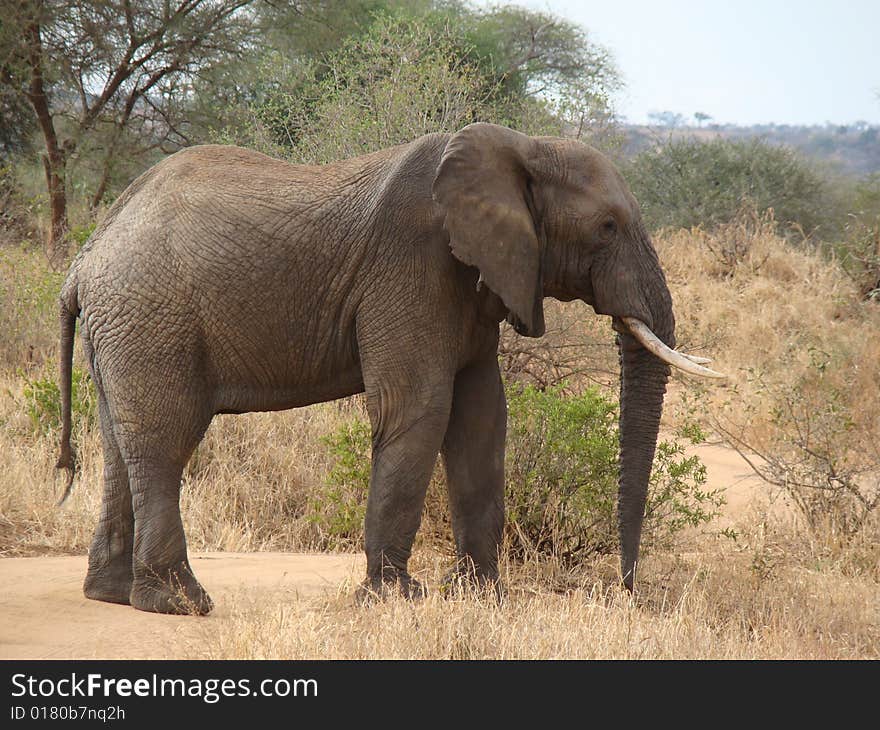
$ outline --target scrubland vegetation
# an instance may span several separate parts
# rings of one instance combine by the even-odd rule
[[[321,600],[279,596],[283,609],[240,599],[192,655],[221,657],[604,658],[860,658],[880,656],[880,190],[875,177],[842,179],[792,151],[757,141],[677,141],[622,159],[611,102],[619,81],[610,55],[578,28],[541,14],[510,7],[481,12],[456,3],[305,3],[306,12],[284,12],[285,4],[244,3],[233,17],[243,46],[263,26],[261,53],[245,59],[232,49],[165,72],[169,88],[135,95],[164,111],[145,128],[119,116],[121,106],[107,103],[89,126],[72,123],[82,111],[64,87],[68,66],[46,75],[58,139],[72,139],[64,164],[65,220],[60,225],[37,157],[46,142],[16,84],[27,79],[28,65],[18,65],[8,25],[0,26],[1,103],[17,126],[3,131],[0,177],[0,556],[83,553],[98,514],[102,465],[93,391],[80,352],[74,379],[74,438],[81,466],[72,497],[57,508],[63,478],[54,471],[58,440],[57,295],[68,261],[133,174],[177,146],[207,141],[236,142],[298,162],[323,162],[402,142],[429,131],[451,131],[480,118],[531,132],[577,136],[616,157],[644,209],[673,294],[680,350],[710,357],[731,379],[707,386],[676,375],[670,385],[646,522],[646,553],[634,599],[616,588],[616,353],[609,324],[580,303],[548,305],[548,333],[542,340],[524,340],[505,327],[500,355],[510,398],[507,474],[508,523],[503,564],[509,594],[501,607],[485,596],[431,596],[418,605],[396,600],[364,609],[351,604],[352,585]],[[183,476],[182,506],[190,550],[358,551],[369,470],[369,430],[361,397],[288,412],[216,417]],[[706,471],[692,445],[706,441],[739,449],[767,483],[744,510],[730,511],[718,486],[706,487]],[[452,547],[442,468],[437,465],[414,555],[414,569],[433,587],[451,562]],[[191,93],[176,95],[185,80]]]

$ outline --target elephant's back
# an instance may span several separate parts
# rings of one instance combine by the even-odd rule
[[[259,258],[259,246],[267,247],[278,234],[271,221],[279,216],[279,200],[290,176],[288,164],[253,151],[230,146],[204,145],[183,150],[161,161],[134,181],[116,201],[72,265],[85,298],[89,289],[105,293],[114,289],[131,291],[132,287],[149,286],[158,281],[174,281],[182,285],[198,276],[206,285],[224,269],[231,271]]]
[[[342,238],[334,226],[346,204],[341,198],[357,200],[365,223],[368,219],[373,178],[380,177],[394,149],[324,166],[294,165],[248,149],[224,145],[202,145],[181,150],[155,165],[132,183],[118,199],[83,250],[83,257],[94,259],[95,269],[117,268],[120,274],[145,257],[154,263],[157,257],[179,259],[201,267],[206,259],[239,267],[250,257],[255,262],[285,248],[287,254],[294,254],[298,243],[309,239],[315,228],[327,227],[327,241]]]
[[[306,354],[319,338],[314,330],[321,321],[335,320],[338,329],[329,345],[332,360],[342,351],[346,362],[355,313],[368,277],[366,249],[369,237],[352,225],[341,225],[338,207],[339,187],[332,179],[359,171],[356,178],[366,180],[362,160],[319,168],[295,166],[240,148],[212,145],[187,149],[164,160],[135,181],[121,196],[83,251],[76,268],[76,297],[99,349],[111,347],[116,322],[138,321],[137,331],[168,333],[193,344],[211,361],[227,361],[229,371],[245,370],[243,363],[281,357],[281,350],[289,349]],[[356,220],[368,221],[367,204]],[[344,260],[360,262],[358,266],[339,267]],[[343,186],[345,194],[357,196],[355,191]]]

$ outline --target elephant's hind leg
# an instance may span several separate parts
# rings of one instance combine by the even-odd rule
[[[160,613],[205,615],[213,608],[212,600],[196,579],[188,560],[186,542],[179,507],[180,483],[184,464],[169,464],[156,459],[147,458],[129,465],[135,517],[133,569],[133,582],[130,598],[131,605],[141,610]]]
[[[184,467],[210,422],[211,414],[200,405],[196,386],[175,388],[165,385],[160,403],[154,403],[149,415],[144,414],[134,430],[117,429],[117,436],[127,464],[134,517],[131,605],[143,611],[177,614],[207,614],[212,608],[211,600],[194,575],[187,556],[187,547],[179,506],[181,480]]]
[[[100,517],[89,551],[88,570],[84,584],[84,595],[90,599],[123,604],[129,604],[132,582],[132,563],[134,532],[134,520],[127,468],[114,435],[105,396],[98,386],[98,403],[104,455],[103,492]]]
[[[494,352],[491,357],[471,365],[459,372],[455,380],[452,410],[443,445],[443,451],[458,564],[447,582],[464,579],[480,586],[491,585],[498,591],[498,552],[504,524],[504,459],[506,428],[506,400]]]

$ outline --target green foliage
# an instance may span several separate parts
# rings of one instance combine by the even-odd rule
[[[93,233],[96,227],[96,222],[90,222],[83,225],[70,226],[67,235],[69,240],[73,243],[75,251],[82,247]]]
[[[686,445],[678,441],[663,441],[658,442],[652,473],[650,478],[648,501],[646,505],[643,539],[647,545],[671,545],[679,532],[689,527],[698,527],[718,515],[724,499],[720,490],[703,490],[707,478],[705,466],[697,455],[686,456]]]
[[[60,430],[62,419],[61,395],[56,374],[32,379],[24,375],[25,382],[23,390],[25,411],[31,423],[34,435],[45,436],[54,434]],[[78,427],[91,427],[95,424],[97,412],[97,396],[93,385],[87,373],[79,368],[74,367],[72,372],[71,393],[71,412],[74,429]]]
[[[334,463],[325,480],[322,488],[310,501],[308,507],[308,520],[317,527],[326,546],[331,549],[342,547],[361,547],[365,514],[371,467],[371,427],[365,420],[353,419],[321,439],[327,447]]]
[[[619,445],[617,404],[593,388],[575,396],[565,396],[561,387],[541,391],[528,386],[508,389],[508,430],[506,471],[506,500],[509,516],[507,530],[509,547],[515,557],[537,552],[572,562],[594,553],[614,552],[618,547],[616,508]],[[676,439],[658,443],[646,505],[643,541],[646,547],[672,544],[682,529],[699,526],[715,517],[724,500],[718,491],[705,491],[706,470],[697,456],[687,457],[684,444]],[[694,427],[681,434],[691,444],[703,437]]]
[[[263,56],[246,85],[237,87],[225,127],[213,135],[220,141],[231,141],[295,161],[317,163],[348,157],[405,142],[427,133],[456,131],[472,121],[489,121],[513,126],[530,133],[560,134],[565,131],[583,136],[611,122],[609,95],[619,81],[607,51],[590,43],[583,30],[553,17],[506,6],[480,12],[460,3],[411,3],[373,4],[369,13],[348,14],[327,30],[339,43],[319,56],[304,38],[296,47],[286,43]]]
[[[506,471],[506,501],[510,523],[508,531],[514,552],[520,556],[532,550],[565,558],[573,557],[583,550],[609,552],[616,544],[614,509],[617,481],[617,409],[615,404],[603,398],[594,390],[588,390],[584,395],[566,398],[558,387],[542,391],[529,385],[520,389],[512,388],[508,394],[508,429]]]
[[[496,6],[485,11],[475,13],[462,4],[451,4],[438,10],[439,19],[461,28],[471,57],[475,59],[485,77],[491,79],[508,106],[501,116],[510,118],[512,126],[533,134],[548,133],[581,136],[588,131],[595,134],[612,119],[610,95],[621,87],[620,77],[609,51],[591,41],[585,29],[548,13],[511,5]],[[529,102],[536,103],[539,98],[544,112],[543,118],[530,118]],[[454,16],[452,8],[459,9]]]
[[[41,213],[41,201],[35,196],[26,196],[22,183],[22,158],[17,156],[4,163],[0,154],[0,247],[9,242],[14,243],[35,238],[36,217]],[[3,115],[0,110],[0,119]]]
[[[451,132],[484,116],[495,90],[483,83],[474,67],[461,57],[449,32],[405,19],[380,17],[366,35],[349,42],[327,62],[330,71],[319,80],[307,84],[296,97],[288,96],[269,100],[261,111],[276,143],[289,149],[288,155],[297,160],[320,163],[349,157],[409,141],[428,132]]]
[[[875,172],[860,179],[856,184],[855,188],[853,212],[854,214],[869,220],[880,221],[880,172]]]
[[[350,157],[409,141],[428,132],[452,132],[471,122],[493,116],[489,111],[495,90],[482,76],[457,45],[459,39],[447,28],[434,29],[430,24],[405,18],[382,16],[375,20],[368,32],[345,41],[342,47],[319,64],[312,62],[306,66],[290,62],[277,54],[266,59],[262,65],[258,99],[249,105],[248,125],[237,131],[239,142],[298,162],[321,163]]]
[[[347,41],[364,33],[379,15],[389,15],[407,8],[413,14],[426,9],[429,3],[424,0],[309,0],[309,2],[289,3],[261,3],[256,6],[261,26],[265,27],[264,40],[268,46],[284,58],[320,61],[335,52]]]
[[[852,216],[846,227],[846,238],[833,244],[832,248],[843,270],[851,278],[863,299],[880,302],[880,217],[873,224]]]
[[[171,151],[189,143],[188,120],[193,78],[204,79],[214,67],[250,56],[260,31],[251,8],[256,0],[195,0],[174,4],[161,0],[139,0],[135,5],[125,0],[54,0],[50,2],[5,3],[0,24],[0,109],[12,113],[3,120],[14,126],[11,132],[0,132],[0,145],[29,152],[25,134],[38,130],[45,136],[44,145],[56,140],[65,160],[55,172],[66,177],[67,162],[90,170],[96,183],[82,194],[101,198],[108,185],[119,181],[118,173],[147,164],[154,150]],[[45,101],[49,125],[36,125],[39,105]],[[38,42],[24,28],[38,28]],[[44,89],[38,92],[30,84],[37,78]]]
[[[864,299],[880,302],[880,172],[859,180],[852,188],[850,195],[850,209],[841,239],[832,243],[829,247],[845,272],[852,280]]]
[[[561,387],[544,390],[513,385],[508,387],[508,428],[506,470],[507,543],[512,555],[519,558],[538,552],[572,562],[592,554],[616,551],[618,543],[616,513],[618,469],[617,404],[594,390],[567,397]],[[329,547],[360,545],[370,474],[370,426],[356,418],[325,438],[334,462],[321,492],[310,502],[310,520],[317,526]],[[724,501],[717,492],[703,490],[706,479],[705,469],[697,456],[688,457],[679,439],[659,443],[650,482],[644,531],[646,546],[669,545],[685,527],[696,527],[710,520]],[[695,443],[704,438],[696,425],[681,435],[686,442]]]
[[[3,334],[0,349],[0,361],[13,365],[25,363],[39,362],[57,342],[59,308],[58,297],[64,277],[63,273],[52,269],[44,255],[39,251],[27,246],[13,248],[0,247],[0,330]]]
[[[0,83],[0,119],[5,120],[0,126],[0,162],[15,154],[28,153],[32,145],[32,137],[36,124],[26,98],[5,84]]]
[[[686,138],[671,140],[662,146],[639,153],[624,166],[624,173],[650,227],[710,227],[732,221],[746,203],[760,212],[773,208],[777,221],[784,226],[797,228],[808,234],[832,235],[838,230],[827,187],[820,173],[797,153],[788,148],[771,145],[759,139],[733,141],[719,138],[706,142]]]

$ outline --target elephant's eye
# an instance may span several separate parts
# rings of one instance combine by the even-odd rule
[[[613,236],[617,233],[617,223],[613,218],[609,218],[601,224],[601,234],[602,238],[607,240]]]

